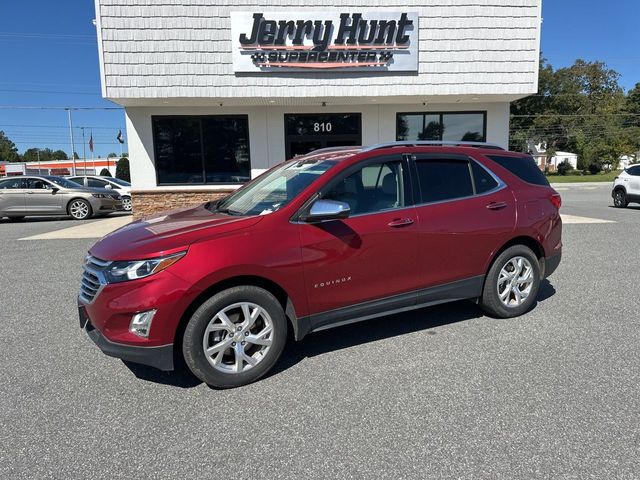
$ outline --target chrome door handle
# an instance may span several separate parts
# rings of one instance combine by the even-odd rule
[[[410,218],[403,218],[401,219],[396,219],[388,223],[388,226],[391,227],[397,228],[399,227],[408,226],[414,223],[414,220]]]
[[[486,206],[487,209],[494,210],[498,210],[507,207],[507,203],[505,202],[492,202],[487,205]]]

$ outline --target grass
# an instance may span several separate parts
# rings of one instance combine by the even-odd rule
[[[613,172],[595,174],[573,175],[550,175],[546,177],[550,183],[568,183],[579,182],[577,183],[586,182],[612,182],[619,175],[620,171],[611,171]]]

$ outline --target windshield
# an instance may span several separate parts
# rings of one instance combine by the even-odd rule
[[[49,176],[51,177],[46,177],[47,179],[48,180],[64,188],[74,189],[77,188],[84,188],[83,186],[77,183],[61,177]]]
[[[233,215],[262,215],[274,212],[281,208],[295,198],[299,193],[333,166],[337,164],[336,160],[310,160],[290,161],[277,168],[257,181],[239,190],[215,206],[216,210]]]
[[[129,187],[132,185],[128,182],[117,178],[111,177],[108,178],[105,178],[107,181],[115,183],[122,186]]]

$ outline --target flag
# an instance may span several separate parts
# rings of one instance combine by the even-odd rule
[[[117,137],[117,141],[121,144],[125,143],[124,142],[123,136],[121,130],[119,130]]]
[[[92,135],[92,133],[88,144],[89,145],[89,149],[92,154],[94,150],[93,146],[94,147]]]

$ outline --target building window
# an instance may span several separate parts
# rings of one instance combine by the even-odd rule
[[[158,185],[187,184],[196,184],[243,183],[250,180],[250,162],[248,116],[184,116],[160,117],[154,116],[152,119],[155,157]]]
[[[397,113],[396,139],[400,141],[438,140],[449,141],[486,141],[486,112],[428,112],[423,113]]]

